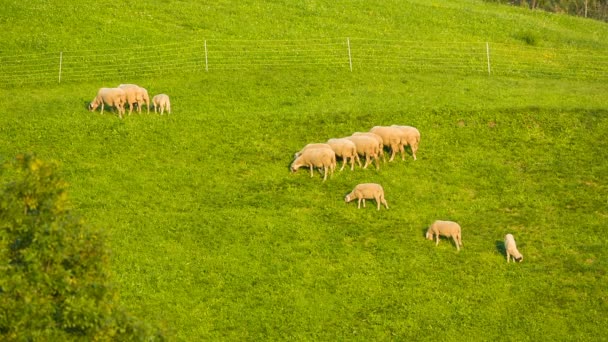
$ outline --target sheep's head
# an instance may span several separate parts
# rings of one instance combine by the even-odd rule
[[[347,194],[345,197],[345,202],[347,202],[347,203],[353,200],[353,199],[351,195],[352,194]]]
[[[88,107],[89,111],[95,111],[97,109],[98,105],[95,101],[94,101],[90,103]]]
[[[518,258],[514,258],[514,260],[518,262],[522,262],[523,260],[523,255]]]
[[[291,173],[295,173],[298,169],[299,167],[294,161],[290,166],[290,171]]]
[[[427,240],[433,240],[433,234],[430,229],[428,229],[425,236]]]

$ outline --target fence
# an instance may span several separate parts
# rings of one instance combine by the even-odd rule
[[[594,50],[568,49],[556,49],[482,42],[429,42],[350,38],[328,38],[301,40],[199,40],[186,43],[174,43],[151,47],[126,48],[107,50],[87,50],[7,56],[0,56],[0,84],[10,85],[17,84],[72,82],[94,80],[112,80],[139,77],[151,77],[165,74],[251,70],[262,68],[273,69],[339,69],[349,72],[371,71],[460,73],[470,75],[488,75],[608,80],[608,55]]]

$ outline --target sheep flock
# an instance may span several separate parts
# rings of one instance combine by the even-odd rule
[[[322,173],[323,181],[327,181],[328,175],[332,177],[339,161],[341,161],[340,173],[349,164],[351,172],[355,170],[355,164],[364,169],[373,164],[378,171],[381,164],[392,163],[398,154],[405,161],[408,147],[413,160],[417,160],[416,154],[418,150],[421,138],[420,132],[416,127],[404,125],[392,125],[388,126],[374,126],[367,132],[355,132],[348,136],[336,138],[331,138],[324,142],[315,142],[307,144],[294,154],[294,159],[290,167],[292,173],[303,167],[309,168],[311,178],[314,177],[314,168],[318,169]],[[374,200],[378,212],[383,204],[387,210],[389,208],[382,185],[375,183],[362,183],[356,185],[344,198],[346,203],[357,200],[357,209],[361,209],[361,203],[365,209],[366,200]],[[435,241],[435,245],[439,245],[440,237],[452,238],[458,252],[463,247],[461,226],[457,222],[442,220],[435,220],[428,228],[425,235],[426,239]],[[504,248],[508,263],[512,259],[521,263],[523,257],[517,249],[513,235],[507,234],[504,241]],[[390,155],[387,162],[385,148]]]
[[[321,172],[324,182],[329,177],[333,177],[337,166],[341,160],[340,173],[348,164],[351,172],[355,170],[355,163],[360,168],[365,169],[372,165],[379,171],[381,165],[393,162],[398,154],[405,162],[408,146],[413,160],[416,161],[421,137],[420,131],[416,127],[404,125],[391,125],[389,126],[375,126],[366,132],[355,132],[348,136],[335,138],[331,138],[324,142],[316,142],[307,144],[294,154],[294,158],[290,166],[290,170],[293,174],[303,167],[308,169],[312,179],[315,169]],[[151,104],[156,114],[164,115],[165,110],[169,115],[172,111],[168,94],[158,94],[150,98],[146,89],[135,84],[121,84],[113,88],[100,88],[92,101],[88,105],[89,111],[94,111],[99,108],[102,115],[106,106],[118,112],[118,117],[122,119],[128,106],[130,116],[135,107],[140,114],[144,106],[149,114]],[[387,210],[389,208],[382,185],[375,183],[362,183],[356,185],[345,197],[346,204],[357,199],[357,208],[365,207],[366,200],[374,200],[378,211],[383,204]],[[427,228],[426,235],[427,240],[435,240],[435,245],[439,244],[440,236],[453,239],[458,252],[462,246],[462,232],[459,224],[451,221],[436,220]],[[512,259],[518,262],[523,261],[523,255],[518,251],[513,234],[506,234],[504,241],[505,254],[508,262]],[[390,155],[387,162],[385,148]]]
[[[150,110],[150,98],[147,89],[134,84],[121,84],[116,87],[110,88],[103,87],[99,89],[95,98],[90,103],[88,107],[89,111],[94,111],[101,106],[100,113],[103,114],[105,105],[118,112],[119,118],[123,118],[128,105],[129,111],[128,115],[130,115],[136,105],[137,112],[141,114],[142,107],[146,108],[148,114]],[[165,94],[157,94],[152,99],[152,103],[155,113],[159,110],[162,116],[165,110],[170,114],[171,108],[169,96]]]

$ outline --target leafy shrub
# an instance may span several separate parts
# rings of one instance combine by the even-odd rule
[[[117,292],[109,281],[109,255],[105,246],[102,232],[87,225],[83,220],[72,215],[66,190],[68,185],[58,176],[56,164],[45,162],[31,155],[18,155],[15,160],[4,165],[0,179],[3,185],[0,200],[0,340],[39,340],[50,341],[85,340],[162,340],[164,335],[132,317],[118,306]]]

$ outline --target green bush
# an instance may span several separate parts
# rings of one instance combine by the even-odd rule
[[[0,179],[3,185],[0,204],[0,340],[35,340],[54,341],[77,340],[163,340],[162,334],[130,316],[118,306],[117,292],[109,281],[108,255],[102,232],[86,225],[83,220],[72,215],[66,190],[68,185],[58,176],[57,167],[54,163],[45,162],[31,155],[18,155],[15,160],[4,165]]]

